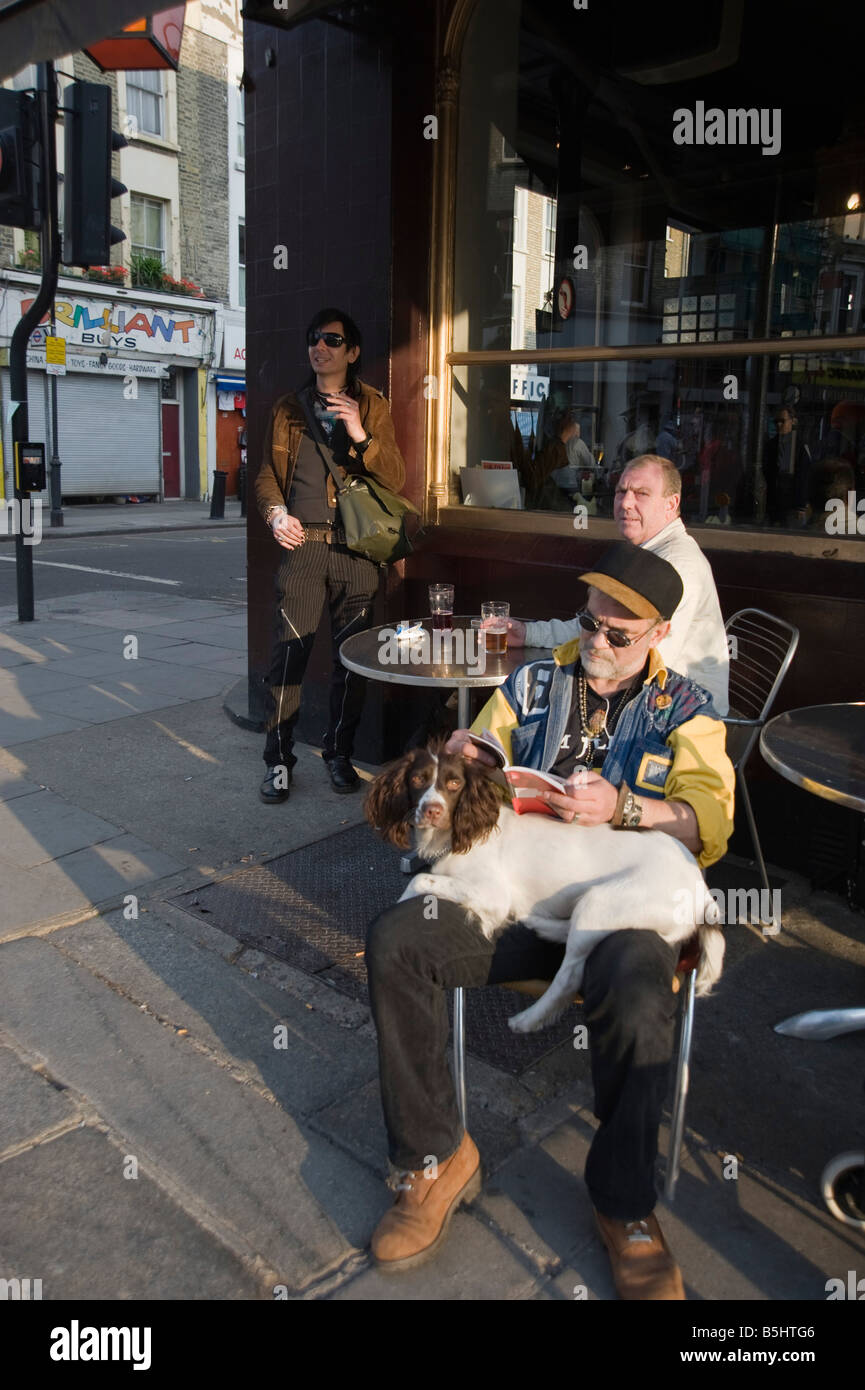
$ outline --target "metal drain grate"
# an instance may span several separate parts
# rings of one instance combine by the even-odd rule
[[[311,975],[316,976],[352,998],[367,1002],[367,983],[363,954],[367,924],[401,896],[408,880],[399,870],[399,854],[384,844],[366,825],[356,826],[261,865],[242,870],[221,882],[180,895],[171,901],[194,915],[201,915],[248,946],[262,950]],[[468,990],[466,1012],[466,1044],[469,1051],[492,1066],[517,1075],[568,1037],[579,1010],[570,1010],[554,1028],[539,1035],[517,1036],[508,1029],[507,1018],[530,1003],[523,995],[499,988]],[[452,993],[448,991],[448,1006],[452,1019]]]

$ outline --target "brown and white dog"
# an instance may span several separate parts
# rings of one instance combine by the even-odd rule
[[[399,901],[425,894],[460,904],[474,914],[489,940],[511,922],[522,921],[544,939],[566,943],[565,959],[547,991],[534,1005],[508,1021],[515,1032],[534,1032],[558,1018],[581,988],[585,960],[599,942],[617,929],[652,929],[670,944],[680,943],[699,932],[698,994],[707,994],[720,976],[726,943],[716,924],[721,914],[705,884],[696,859],[682,843],[659,830],[621,831],[606,825],[583,827],[541,815],[515,815],[481,767],[459,756],[417,748],[404,755],[372,783],[365,806],[368,821],[390,842],[405,849],[415,829],[418,854],[432,867],[414,876]]]

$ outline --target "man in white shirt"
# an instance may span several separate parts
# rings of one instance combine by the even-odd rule
[[[710,692],[717,715],[724,717],[728,712],[729,655],[722,615],[711,568],[696,541],[688,534],[679,515],[681,476],[670,460],[648,453],[632,460],[621,474],[614,500],[614,516],[622,537],[655,553],[673,565],[683,579],[684,595],[672,618],[670,634],[657,646],[667,668],[689,677]],[[515,619],[509,622],[508,644],[553,648],[579,635],[580,628],[578,620],[523,623]]]

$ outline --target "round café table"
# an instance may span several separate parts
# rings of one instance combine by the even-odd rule
[[[483,661],[457,660],[458,655],[471,655],[477,650],[470,640],[473,635],[470,615],[453,618],[453,633],[463,633],[462,641],[454,640],[452,652],[444,644],[442,649],[443,661],[412,662],[411,643],[402,641],[397,644],[397,660],[393,660],[395,639],[386,641],[382,634],[394,634],[396,623],[386,624],[347,638],[340,646],[340,659],[348,669],[369,679],[390,683],[432,688],[456,688],[458,692],[458,727],[465,728],[469,725],[470,693],[472,689],[500,686],[515,669],[529,661],[549,658],[550,650],[521,647],[509,648],[505,656],[497,657],[482,652]],[[431,617],[422,621],[430,640],[430,651],[414,653],[435,657]]]
[[[824,705],[791,710],[770,720],[761,731],[760,740],[761,753],[768,764],[783,777],[817,796],[865,813],[865,702]]]
[[[852,702],[794,709],[771,719],[760,733],[760,748],[765,761],[783,777],[815,795],[865,814],[865,702]],[[775,1031],[788,1035],[818,1039],[858,1030],[865,1026],[865,1009],[811,1010],[776,1025]],[[857,838],[857,862],[851,866],[848,896],[852,905],[852,888],[861,874],[861,833]]]

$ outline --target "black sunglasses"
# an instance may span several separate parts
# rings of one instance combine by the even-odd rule
[[[658,620],[653,620],[651,626],[642,634],[634,638],[628,636],[622,631],[618,629],[608,629],[603,632],[610,646],[616,648],[625,648],[641,640],[656,624]],[[596,633],[601,629],[602,623],[585,610],[577,614],[577,619],[584,630],[591,633]]]
[[[342,346],[346,341],[345,337],[340,334],[332,332],[323,332],[320,330],[311,330],[308,334],[308,345],[313,346],[319,342],[319,340],[323,340],[328,347],[335,348]]]

